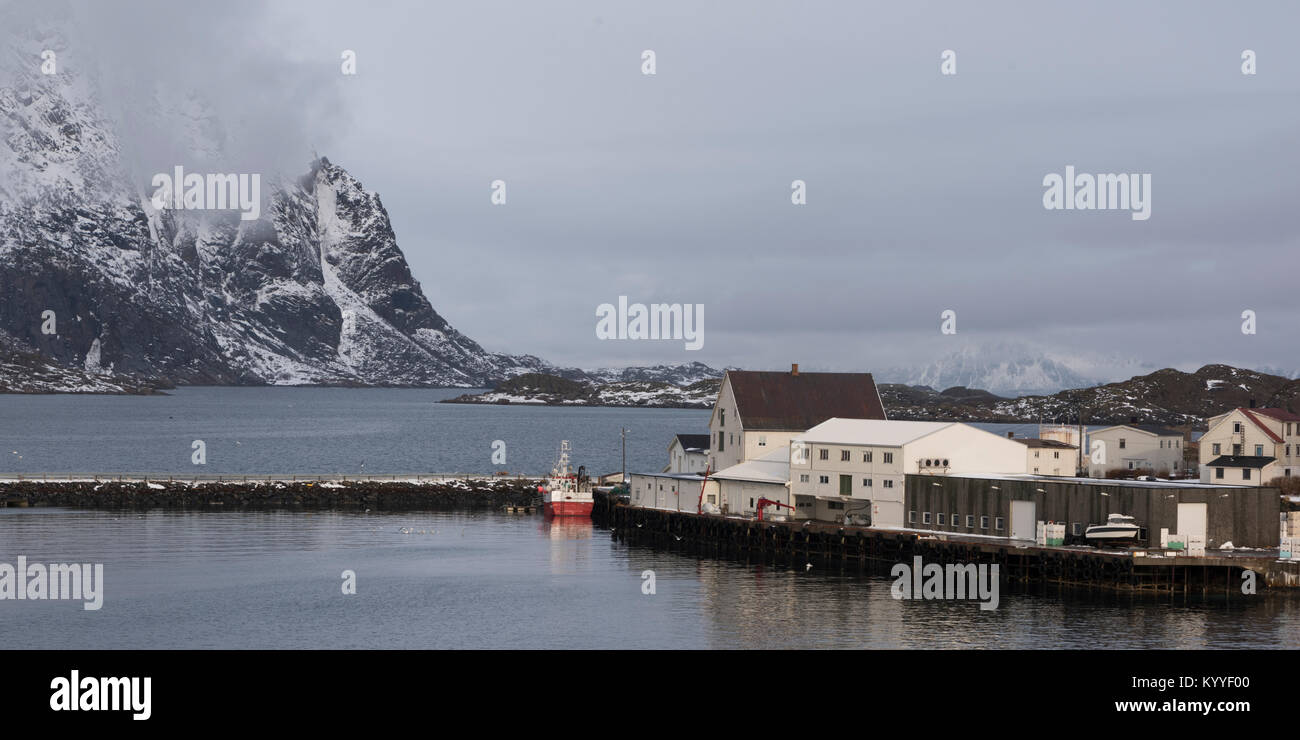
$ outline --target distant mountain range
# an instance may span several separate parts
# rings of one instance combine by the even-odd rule
[[[882,401],[890,419],[980,422],[1057,422],[1093,424],[1148,423],[1188,429],[1201,424],[1205,418],[1253,403],[1261,407],[1278,407],[1300,413],[1300,381],[1218,364],[1205,366],[1191,374],[1167,368],[1119,382],[1062,391],[1052,394],[1008,398],[982,390],[957,386],[938,391],[928,386],[887,383],[877,384]],[[596,383],[540,374],[526,374],[505,382],[485,394],[460,396],[449,403],[501,403],[559,405],[712,408],[720,380],[702,380],[683,387],[664,382],[630,381]]]
[[[969,343],[961,343],[956,349],[926,365],[877,371],[874,376],[879,380],[907,385],[941,388],[963,387],[983,389],[995,394],[1010,397],[1056,393],[1062,390],[1098,385],[1105,381],[1155,370],[1156,366],[1120,356],[1071,355],[1013,342]]]
[[[1167,368],[1119,382],[1062,391],[1049,395],[1032,395],[1009,399],[980,391],[957,387],[935,392],[932,388],[890,384],[878,386],[890,418],[919,420],[936,419],[965,421],[1074,422],[1081,417],[1084,424],[1123,423],[1135,419],[1139,422],[1187,428],[1201,423],[1206,418],[1253,402],[1260,407],[1279,407],[1300,413],[1300,381],[1214,363],[1189,373]]]

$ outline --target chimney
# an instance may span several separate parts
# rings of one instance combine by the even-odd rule
[[[1249,408],[1253,409],[1256,408],[1256,402],[1253,398],[1249,400]]]
[[[1007,434],[1007,438],[1012,439],[1010,438],[1014,438],[1014,431],[1008,431]]]
[[[799,365],[796,363],[792,363],[791,375],[797,377],[799,374]],[[1252,404],[1253,407],[1253,401]]]

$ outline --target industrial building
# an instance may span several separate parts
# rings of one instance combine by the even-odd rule
[[[1017,475],[944,476],[907,475],[905,488],[906,528],[969,535],[984,535],[1033,541],[1038,520],[1066,524],[1066,543],[1081,541],[1087,525],[1104,523],[1111,512],[1133,516],[1145,532],[1144,544],[1154,547],[1161,545],[1161,529],[1171,534],[1204,537],[1207,548],[1217,549],[1230,542],[1234,547],[1271,548],[1278,547],[1281,500],[1277,488],[1208,485],[1194,482],[1145,481]]]

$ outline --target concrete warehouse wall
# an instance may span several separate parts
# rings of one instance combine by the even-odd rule
[[[1092,524],[1104,523],[1109,513],[1129,514],[1148,531],[1149,545],[1158,546],[1161,527],[1177,533],[1178,503],[1207,503],[1207,547],[1216,548],[1228,541],[1239,547],[1278,547],[1279,539],[1280,492],[1274,488],[1202,488],[1122,486],[1110,483],[1076,483],[1069,480],[1007,480],[920,475],[907,475],[905,486],[905,527],[957,533],[1009,535],[1011,501],[1037,501],[1037,519],[1067,524],[1067,537],[1073,535],[1073,523]],[[947,525],[923,524],[922,512],[958,513],[962,518],[959,526]],[[996,516],[1005,518],[1007,530],[996,532],[992,526]],[[990,517],[989,530],[979,529],[979,516]],[[967,514],[976,516],[976,528],[964,527]],[[917,511],[917,523],[909,523],[906,518],[909,511]]]

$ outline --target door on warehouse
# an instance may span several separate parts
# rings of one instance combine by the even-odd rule
[[[1011,501],[1011,538],[1015,539],[1032,540],[1036,539],[1036,501]]]
[[[1177,513],[1177,534],[1187,536],[1199,536],[1203,538],[1207,537],[1207,523],[1208,519],[1207,512],[1208,505],[1204,503],[1179,503]]]

